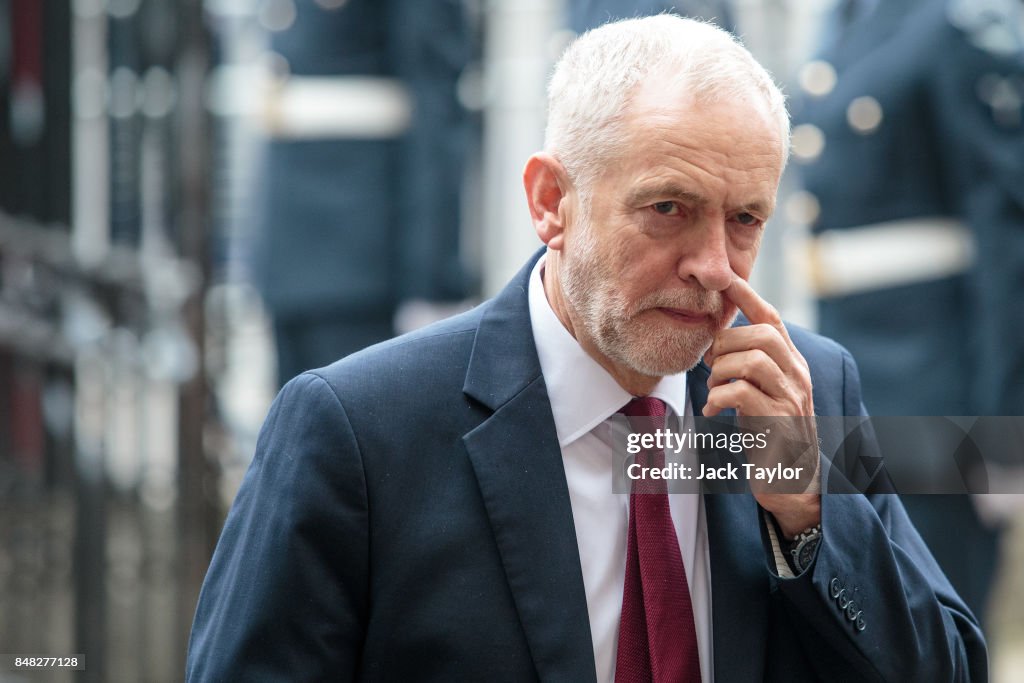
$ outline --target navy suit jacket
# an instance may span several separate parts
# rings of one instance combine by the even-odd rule
[[[255,455],[224,528],[200,597],[191,639],[187,675],[189,681],[435,680],[440,681],[594,681],[592,641],[569,494],[547,393],[533,341],[526,292],[531,263],[494,299],[468,313],[355,354],[323,369],[303,374],[284,387],[268,415]],[[935,565],[894,495],[827,495],[822,500],[824,539],[812,568],[792,580],[775,575],[759,508],[750,494],[705,494],[712,587],[715,677],[719,681],[909,681],[986,680],[986,650],[978,625]],[[833,342],[795,329],[792,337],[812,367],[816,411],[824,416],[861,413],[857,372],[849,355]],[[862,613],[865,629],[859,632],[829,592],[841,586]],[[691,398],[697,412],[706,401],[708,369],[702,364],[691,374]]]

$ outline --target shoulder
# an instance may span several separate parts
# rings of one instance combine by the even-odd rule
[[[848,384],[852,376],[856,379],[857,371],[856,364],[850,352],[843,346],[831,338],[821,335],[794,324],[786,323],[787,330],[796,347],[808,362],[815,385],[820,387],[824,382],[835,383],[843,387]]]
[[[847,349],[832,339],[815,333],[799,326],[787,323],[786,326],[792,340],[809,365],[814,390],[815,408],[817,415],[859,415],[862,411],[861,405],[862,401],[859,374],[855,361]]]
[[[489,301],[471,310],[438,322],[418,330],[369,347],[339,360],[328,366],[308,371],[304,376],[318,378],[329,386],[343,405],[379,403],[400,406],[405,399],[433,394],[446,390],[461,390],[480,318]]]
[[[848,359],[852,362],[852,356],[846,348],[831,338],[818,334],[798,325],[786,322],[786,329],[797,348],[807,361],[814,373],[815,366],[829,367],[838,363],[843,363]]]

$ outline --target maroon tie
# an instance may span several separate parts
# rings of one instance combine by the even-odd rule
[[[701,679],[699,657],[690,594],[676,532],[671,517],[665,480],[634,480],[631,493],[625,579],[616,664],[616,683],[699,683]],[[620,412],[631,418],[631,431],[648,432],[664,427],[665,405],[660,399],[644,397],[632,400]],[[650,450],[637,454],[637,462],[651,467],[664,468],[664,450]]]

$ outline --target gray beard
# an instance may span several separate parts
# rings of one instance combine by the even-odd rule
[[[583,330],[602,354],[613,361],[645,376],[658,377],[685,372],[697,365],[713,341],[715,333],[724,326],[721,298],[714,302],[714,293],[705,290],[684,294],[653,293],[634,305],[634,311],[611,285],[613,275],[605,262],[600,259],[590,225],[583,224],[570,258],[563,252],[561,281],[565,298],[582,322]],[[665,326],[638,318],[643,311],[660,306],[697,309],[712,312],[715,332],[707,328],[686,333],[674,332]]]

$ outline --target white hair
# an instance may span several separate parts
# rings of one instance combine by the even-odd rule
[[[665,87],[688,91],[697,102],[711,103],[727,97],[747,98],[754,94],[763,98],[771,115],[779,120],[784,160],[788,155],[790,123],[783,95],[768,73],[735,37],[712,24],[667,13],[610,23],[585,33],[570,44],[558,61],[548,85],[548,114],[544,148],[561,161],[580,193],[585,207],[589,202],[590,187],[601,171],[623,151],[627,131],[623,125],[634,90],[650,76],[665,77]]]

